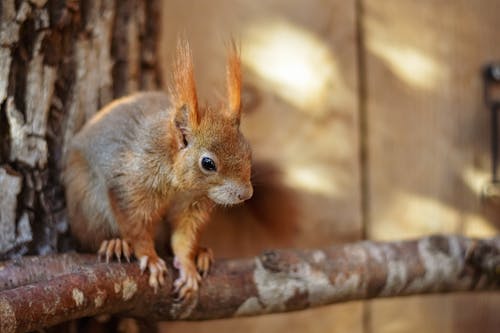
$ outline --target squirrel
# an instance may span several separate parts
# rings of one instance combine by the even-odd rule
[[[250,198],[253,193],[251,178],[251,148],[239,129],[241,114],[241,65],[239,51],[234,42],[230,43],[226,70],[227,88],[227,102],[215,107],[198,105],[191,50],[187,40],[178,39],[172,84],[168,94],[164,92],[141,92],[113,101],[89,120],[71,141],[66,156],[63,177],[66,189],[66,200],[71,231],[80,245],[87,250],[97,251],[99,259],[130,259],[132,255],[137,258],[142,272],[149,270],[149,284],[155,291],[164,284],[167,268],[164,260],[159,257],[155,249],[154,240],[159,224],[164,221],[171,226],[170,243],[174,257],[174,267],[179,270],[179,276],[174,282],[174,292],[182,299],[197,292],[202,277],[206,276],[213,261],[212,250],[199,246],[199,232],[207,222],[214,204],[226,206],[238,204]]]

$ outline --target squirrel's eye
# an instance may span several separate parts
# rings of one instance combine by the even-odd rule
[[[204,170],[211,172],[215,172],[217,169],[215,162],[210,158],[208,157],[203,157],[201,161],[201,165]]]

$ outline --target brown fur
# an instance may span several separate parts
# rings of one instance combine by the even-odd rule
[[[177,285],[182,295],[197,289],[198,276],[195,261],[199,251],[199,232],[208,220],[214,202],[229,205],[248,199],[253,194],[250,179],[251,154],[249,146],[239,130],[240,107],[239,94],[241,76],[237,51],[234,45],[230,53],[228,68],[228,81],[229,101],[225,107],[199,109],[197,100],[191,52],[187,41],[179,41],[177,48],[177,59],[174,66],[174,77],[171,97],[159,92],[140,93],[117,100],[98,113],[74,138],[68,152],[65,174],[68,208],[73,234],[86,249],[97,250],[101,242],[113,238],[120,238],[128,243],[137,258],[145,257],[151,272],[150,285],[155,286],[162,283],[163,266],[154,247],[155,234],[161,222],[167,220],[172,226],[171,246],[182,274]],[[216,171],[206,171],[200,162],[207,157],[212,158],[216,165]],[[202,254],[205,270],[210,251],[204,250]],[[161,271],[159,276],[153,275],[154,271]]]
[[[170,90],[176,108],[180,108],[186,105],[190,110],[189,115],[191,123],[197,124],[199,120],[198,111],[198,104],[194,74],[194,68],[191,50],[187,41],[179,38],[177,45],[177,54],[173,71],[173,84]]]
[[[237,48],[234,40],[232,40],[229,48],[228,55],[228,62],[226,71],[227,81],[228,103],[228,108],[233,114],[233,116],[239,119],[241,110],[241,63],[239,52]]]

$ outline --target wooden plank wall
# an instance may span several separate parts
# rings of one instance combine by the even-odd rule
[[[255,196],[247,205],[218,212],[204,236],[205,243],[214,248],[217,258],[254,255],[269,247],[313,247],[360,239],[365,234],[372,239],[402,239],[440,232],[461,233],[474,236],[487,236],[498,232],[500,222],[485,211],[479,195],[489,172],[488,115],[483,105],[479,69],[485,62],[500,59],[500,0],[469,1],[465,0],[422,1],[398,0],[348,0],[194,1],[168,0],[163,3],[163,42],[160,47],[166,88],[176,37],[184,33],[192,44],[199,92],[202,99],[214,102],[224,97],[224,43],[232,36],[242,43],[244,69],[244,106],[243,130],[253,146],[256,163]],[[496,332],[500,326],[498,295],[453,295],[350,303],[290,314],[200,323],[170,323],[162,325],[165,331],[184,330],[195,332],[227,331],[322,332]],[[360,157],[360,144],[365,143],[366,165]]]
[[[369,200],[368,237],[376,239],[401,239],[442,232],[466,234],[472,236],[487,236],[498,232],[499,222],[487,214],[481,204],[480,192],[489,173],[489,115],[483,104],[480,67],[487,62],[500,59],[500,1],[436,1],[364,0],[362,8],[362,20],[364,35],[363,53],[366,60],[364,78],[366,94],[365,108],[368,144],[368,196]],[[479,295],[475,296],[442,296],[373,302],[371,308],[371,332],[496,332],[500,330],[500,318],[498,314],[500,299],[498,295]]]

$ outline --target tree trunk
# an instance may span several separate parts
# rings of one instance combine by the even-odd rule
[[[0,260],[24,254],[45,254],[71,248],[72,244],[67,232],[68,226],[61,180],[61,163],[69,140],[80,127],[101,107],[112,99],[137,90],[156,89],[160,84],[156,49],[159,19],[159,1],[133,0],[116,1],[98,0],[33,0],[27,1],[1,0],[0,8]]]

